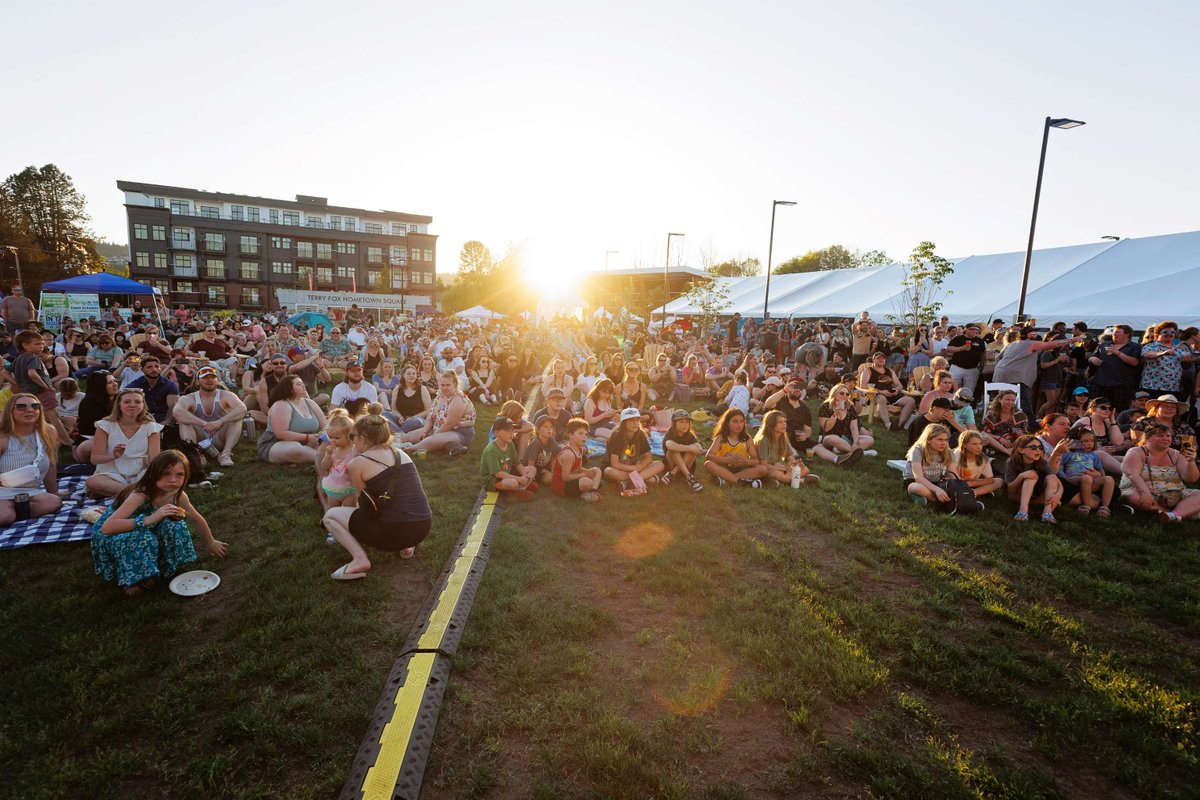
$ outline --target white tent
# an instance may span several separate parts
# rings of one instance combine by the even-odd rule
[[[824,319],[855,317],[860,311],[894,297],[903,275],[903,267],[899,264],[889,264],[852,283],[825,295],[806,299],[788,309],[787,315],[795,318]]]
[[[477,322],[485,322],[492,319],[499,318],[503,318],[505,315],[487,308],[481,305],[477,305],[470,308],[460,311],[455,314],[456,317],[466,319]]]
[[[608,320],[612,318],[613,314],[606,310],[605,306],[600,306],[592,313],[592,319],[603,319]]]
[[[796,310],[817,303],[824,298],[853,286],[883,268],[877,266],[852,269],[845,269],[825,271],[816,274],[821,276],[817,279],[772,301],[772,314],[781,317],[789,317],[798,316]]]

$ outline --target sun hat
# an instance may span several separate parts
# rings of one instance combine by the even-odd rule
[[[1151,411],[1160,405],[1173,404],[1176,406],[1177,413],[1182,414],[1188,412],[1188,407],[1186,403],[1180,402],[1174,394],[1164,394],[1157,398],[1149,400],[1146,405],[1147,411]]]
[[[636,408],[626,408],[621,411],[620,416],[620,421],[624,421],[632,419],[641,419],[641,412]]]

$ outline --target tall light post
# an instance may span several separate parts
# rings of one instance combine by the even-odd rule
[[[671,237],[684,237],[685,233],[676,233],[672,232],[667,234],[667,244],[666,261],[664,265],[664,288],[663,311],[663,323],[665,329],[666,319],[666,312],[665,307],[669,299],[669,281],[668,274],[670,257]]]
[[[1086,122],[1064,118],[1056,118],[1046,117],[1044,127],[1039,164],[1028,244],[1024,265],[1017,317],[1018,323],[1024,319],[1024,311],[1037,218],[1048,139],[1049,128],[1069,129],[1082,126]]]
[[[773,239],[774,233],[776,208],[781,205],[786,206],[793,206],[797,203],[793,201],[774,200],[772,205],[771,224],[765,289],[764,298],[764,310],[763,315],[764,321],[769,318],[769,297],[773,250]]]
[[[607,275],[609,270],[609,256],[613,254],[619,254],[619,251],[607,250],[605,256],[605,275]]]
[[[23,286],[23,280],[21,274],[18,247],[9,245],[5,248],[14,255],[17,277],[17,285]]]

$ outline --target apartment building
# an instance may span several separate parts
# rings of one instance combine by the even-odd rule
[[[428,303],[436,294],[436,235],[428,233],[431,216],[330,205],[326,198],[296,194],[295,201],[119,180],[127,213],[131,278],[151,284],[168,295],[169,304],[214,309],[232,308],[259,311],[279,308],[275,288],[398,294],[412,297],[414,305]]]

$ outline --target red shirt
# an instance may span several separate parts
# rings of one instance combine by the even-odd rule
[[[202,338],[190,343],[189,348],[192,352],[203,354],[206,357],[213,360],[218,360],[226,358],[229,352],[229,348],[223,339],[217,338],[212,341]]]

